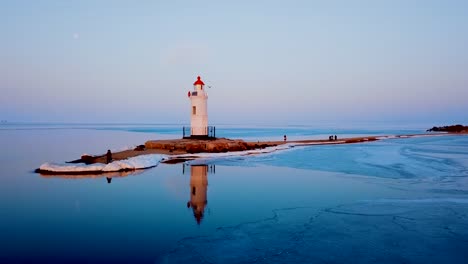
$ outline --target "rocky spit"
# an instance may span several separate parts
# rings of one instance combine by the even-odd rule
[[[376,137],[359,137],[357,138],[350,138],[332,141],[328,140],[309,140],[287,141],[265,141],[249,142],[239,139],[215,138],[217,139],[182,139],[160,140],[152,140],[148,141],[143,145],[139,145],[135,148],[112,153],[112,161],[125,160],[134,157],[155,154],[160,154],[168,157],[160,161],[164,163],[177,163],[196,158],[199,153],[217,153],[238,152],[254,150],[261,150],[267,148],[275,147],[287,143],[301,145],[343,144],[352,143],[356,143],[376,140]],[[106,154],[98,155],[89,155],[85,154],[78,159],[66,162],[65,164],[84,164],[89,165],[98,163],[103,164],[107,164],[107,159]],[[35,172],[44,173],[44,170],[38,169]]]
[[[216,138],[210,139],[183,139],[161,140],[151,140],[134,148],[117,152],[111,154],[112,163],[108,165],[106,154],[100,155],[82,155],[79,159],[67,162],[57,165],[50,163],[43,164],[35,172],[47,174],[57,174],[58,171],[63,174],[77,174],[83,172],[101,173],[106,172],[110,169],[117,171],[124,171],[142,169],[156,166],[158,162],[167,163],[177,163],[195,159],[203,153],[211,153],[246,152],[268,148],[273,148],[288,143],[288,147],[309,145],[342,144],[347,144],[369,142],[384,139],[391,139],[430,136],[457,135],[467,135],[466,131],[455,133],[444,133],[405,135],[374,136],[346,138],[321,140],[315,139],[284,141],[265,141],[249,142],[239,139]],[[140,156],[143,160],[150,155],[159,154],[161,158],[149,165],[141,160],[136,160],[136,165],[132,165],[135,161],[131,158]],[[93,170],[86,165],[92,165],[98,163],[105,167],[99,169]],[[85,166],[81,171],[79,166]],[[70,165],[75,162],[78,165]]]
[[[145,148],[148,149],[160,150],[171,153],[215,153],[250,150],[276,146],[284,142],[275,142],[271,141],[265,142],[246,142],[242,140],[236,139],[217,138],[212,140],[185,139],[171,140],[153,140],[145,142]]]

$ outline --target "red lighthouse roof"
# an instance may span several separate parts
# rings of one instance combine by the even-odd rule
[[[193,85],[205,85],[203,81],[202,81],[200,76],[197,77],[197,81],[195,81]]]

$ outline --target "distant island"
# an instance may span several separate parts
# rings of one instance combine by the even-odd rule
[[[455,124],[457,125],[445,126],[438,127],[434,126],[433,128],[427,130],[427,132],[446,132],[455,133],[468,132],[468,126],[464,126],[460,124]]]

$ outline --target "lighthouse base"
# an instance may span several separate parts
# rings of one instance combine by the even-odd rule
[[[189,127],[183,127],[183,139],[216,139],[216,128],[213,126],[208,126],[204,128],[203,127],[202,133],[204,133],[200,135],[200,132],[198,135],[193,133],[193,128]]]
[[[187,139],[202,140],[216,140],[216,137],[212,137],[207,135],[191,135],[189,136],[184,136],[183,139]]]

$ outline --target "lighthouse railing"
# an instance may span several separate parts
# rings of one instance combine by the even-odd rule
[[[197,128],[195,128],[188,126],[184,126],[182,130],[184,139],[191,139],[189,138],[195,139],[193,138],[202,139],[215,139],[216,137],[216,127],[214,126],[209,126],[201,128],[195,127]],[[203,133],[194,133],[194,131],[203,131]]]

